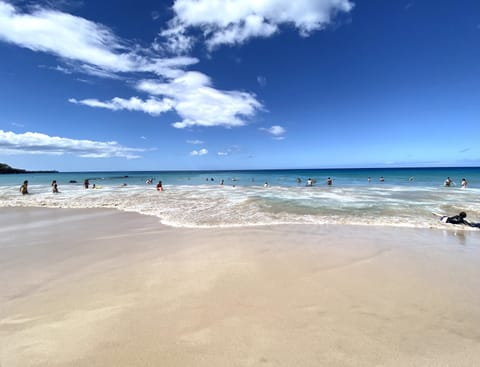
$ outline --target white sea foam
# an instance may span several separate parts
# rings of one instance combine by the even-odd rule
[[[49,187],[43,185],[30,185],[30,195],[21,196],[16,186],[0,186],[0,207],[100,208],[114,208],[158,217],[163,224],[180,227],[224,227],[287,224],[292,223],[378,225],[431,228],[446,228],[431,212],[452,215],[462,210],[467,211],[470,219],[480,221],[480,189],[458,190],[386,186],[378,187],[291,187],[273,186],[266,188],[262,186],[178,185],[167,186],[165,191],[157,192],[154,187],[143,185],[131,185],[124,187],[117,185],[106,185],[99,189],[85,189],[79,185],[62,185],[60,194],[52,194]]]

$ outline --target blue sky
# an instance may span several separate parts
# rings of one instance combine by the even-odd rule
[[[480,159],[480,1],[386,0],[206,0],[108,1],[78,0],[12,1],[0,0],[0,161],[15,167],[31,169],[55,169],[63,171],[300,168],[429,166],[479,166]]]

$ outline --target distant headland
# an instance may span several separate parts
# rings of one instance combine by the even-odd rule
[[[13,168],[6,164],[2,163],[0,163],[0,174],[13,174],[32,173],[56,173],[59,172],[54,170],[36,171],[30,171],[22,169]]]

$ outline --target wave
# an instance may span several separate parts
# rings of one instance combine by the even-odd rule
[[[177,227],[205,228],[295,224],[341,224],[428,228],[447,228],[432,213],[453,215],[466,210],[470,218],[480,220],[480,189],[457,190],[438,188],[413,188],[399,186],[365,187],[293,187],[272,186],[267,188],[261,186],[240,186],[200,185],[192,186],[184,185],[166,186],[164,192],[157,192],[153,186],[137,185],[122,186],[116,185],[106,185],[99,189],[85,189],[78,185],[63,185],[59,194],[52,194],[45,185],[34,185],[29,187],[31,194],[23,196],[19,194],[17,186],[0,186],[0,207],[96,208],[110,208],[158,217],[162,224]]]

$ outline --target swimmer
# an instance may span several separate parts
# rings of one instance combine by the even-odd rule
[[[268,187],[268,183],[267,180],[264,184],[264,187],[267,188]]]
[[[462,188],[466,188],[468,183],[467,182],[465,178],[462,178],[461,185]]]
[[[310,178],[308,178],[307,181],[306,186],[313,186],[313,180]]]
[[[21,191],[22,195],[24,195],[28,194],[28,182],[26,179],[21,186],[20,189],[20,193]]]
[[[446,177],[448,178],[444,181],[444,186],[446,187],[450,187],[452,183],[452,181],[450,177]]]
[[[162,181],[159,181],[156,186],[157,191],[163,191],[163,188]]]
[[[52,192],[55,193],[59,193],[58,188],[58,186],[56,180],[53,180],[51,185],[52,187]]]
[[[379,179],[380,182],[384,182],[385,180],[383,176],[382,175]]]
[[[331,186],[333,182],[333,181],[329,176],[326,181],[327,185]]]
[[[457,225],[461,224],[466,225],[472,227],[480,228],[480,223],[477,223],[469,222],[465,219],[467,216],[466,212],[461,211],[458,215],[457,215],[450,217],[446,216],[442,216],[440,217],[440,221],[444,223],[448,223]]]

